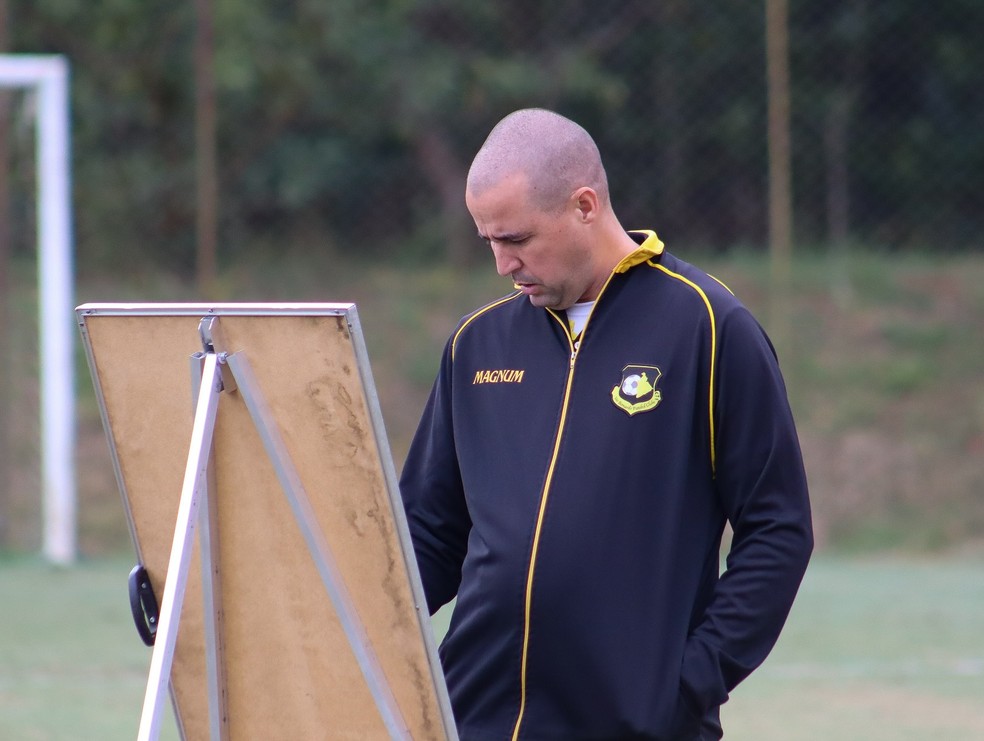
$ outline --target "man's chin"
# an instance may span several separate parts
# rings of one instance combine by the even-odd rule
[[[529,301],[534,307],[554,310],[558,311],[566,309],[568,307],[560,307],[554,298],[540,294],[531,294],[527,296]]]

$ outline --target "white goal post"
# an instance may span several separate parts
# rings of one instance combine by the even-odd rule
[[[69,69],[66,59],[59,55],[0,54],[0,88],[21,88],[34,92],[36,101],[37,145],[36,150],[40,361],[41,449],[43,500],[43,554],[50,562],[67,565],[76,561],[76,486],[74,452],[76,427],[73,340],[75,336],[70,178],[70,152],[68,86]]]

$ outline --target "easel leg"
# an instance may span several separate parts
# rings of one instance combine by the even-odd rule
[[[200,550],[204,636],[209,715],[209,740],[214,741],[225,741],[228,737],[228,717],[226,708],[225,681],[221,623],[222,615],[220,580],[216,491],[214,478],[213,447],[208,452],[209,463],[205,479],[198,490],[204,499],[199,508],[198,534]],[[200,392],[205,354],[196,352],[191,359],[191,375],[194,398],[197,399]]]
[[[409,731],[374,651],[325,537],[317,523],[312,506],[290,457],[278,427],[257,384],[245,354],[240,352],[227,355],[224,359],[233,372],[238,388],[273,465],[282,488],[290,503],[307,545],[364,676],[391,739],[410,739]]]
[[[185,593],[200,498],[199,489],[206,477],[221,384],[215,353],[208,353],[205,357],[195,414],[189,455],[185,474],[161,607],[160,621],[154,647],[137,741],[150,741],[159,737],[161,717],[170,676],[181,610]]]

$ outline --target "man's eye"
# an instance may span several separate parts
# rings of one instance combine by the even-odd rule
[[[531,238],[531,236],[518,236],[514,237],[510,236],[496,237],[491,237],[479,235],[481,240],[489,247],[494,245],[516,247],[525,245]]]

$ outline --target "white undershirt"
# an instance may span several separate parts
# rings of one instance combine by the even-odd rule
[[[595,302],[593,301],[577,302],[566,310],[568,321],[571,327],[573,337],[577,338],[582,331]]]

